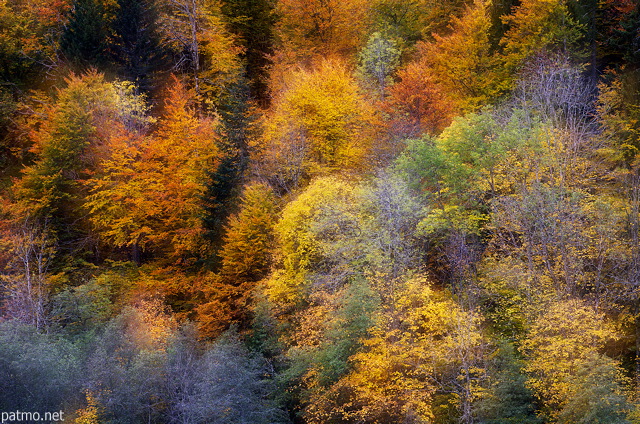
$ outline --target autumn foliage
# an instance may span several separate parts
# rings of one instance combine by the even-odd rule
[[[640,422],[640,8],[633,0],[0,0],[0,411],[62,411],[71,423],[424,424],[626,424]]]

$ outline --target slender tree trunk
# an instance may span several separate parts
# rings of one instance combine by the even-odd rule
[[[637,293],[640,275],[640,175],[638,175],[638,170],[630,170],[630,201],[631,207],[629,221],[630,221],[632,257],[628,275],[629,285],[628,289],[631,293],[630,299],[633,303],[632,312],[633,310],[635,325],[635,374],[636,388],[640,388],[640,300]]]
[[[142,265],[141,264],[141,252],[140,248],[139,243],[137,240],[131,247],[131,258],[134,263],[138,266]]]

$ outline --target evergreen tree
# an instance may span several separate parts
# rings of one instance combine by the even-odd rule
[[[618,51],[624,61],[630,65],[632,69],[640,69],[640,4],[636,4],[635,8],[631,9],[629,13],[623,15],[620,20],[619,26],[613,26],[613,34],[607,40],[609,46]]]
[[[238,194],[237,190],[242,180],[249,161],[249,153],[248,140],[252,135],[252,125],[255,119],[251,109],[248,79],[241,77],[230,85],[222,99],[218,111],[221,117],[219,129],[222,135],[219,148],[223,156],[218,167],[208,173],[208,181],[203,198],[205,206],[205,211],[202,218],[207,232],[207,238],[215,243],[219,243],[221,239],[223,226],[232,209],[233,203]]]
[[[479,406],[481,422],[487,424],[538,424],[543,421],[535,415],[535,400],[531,391],[526,385],[526,377],[522,370],[524,365],[522,360],[518,358],[514,348],[510,343],[504,342],[501,347],[497,350],[492,365],[489,391],[480,399]]]
[[[127,79],[135,82],[140,89],[145,90],[151,89],[153,84],[152,79],[153,73],[164,68],[162,62],[165,55],[164,49],[160,44],[157,28],[158,11],[151,0],[118,0],[118,10],[113,23],[113,36],[109,48],[112,59],[119,68],[117,73]]]
[[[244,49],[242,56],[245,62],[247,78],[251,89],[251,96],[263,103],[268,102],[266,81],[267,77],[267,67],[271,61],[267,57],[273,53],[273,30],[276,20],[274,10],[276,1],[270,0],[223,0],[222,11],[230,23],[230,30],[238,36]]]
[[[113,12],[102,0],[75,0],[73,6],[70,18],[62,37],[61,44],[61,49],[66,58],[79,68],[84,69],[91,67],[101,68],[106,65],[107,54],[111,37],[110,22]]]

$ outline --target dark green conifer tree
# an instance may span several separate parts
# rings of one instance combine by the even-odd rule
[[[230,23],[230,30],[238,36],[245,50],[242,57],[246,65],[246,75],[249,81],[252,97],[263,103],[267,103],[267,88],[266,81],[267,75],[268,55],[273,53],[273,30],[276,20],[274,10],[276,1],[270,0],[223,0],[222,11]]]
[[[153,87],[153,75],[164,68],[166,54],[165,50],[160,44],[157,29],[158,12],[153,2],[148,0],[118,0],[118,10],[113,23],[113,38],[109,47],[109,52],[114,63],[118,68],[117,73],[127,80],[134,81],[141,90],[148,91]]]
[[[61,39],[61,50],[65,57],[76,67],[81,71],[90,67],[103,69],[106,64],[107,53],[111,37],[109,25],[107,20],[108,12],[105,8],[103,3],[97,0],[75,0],[69,20]]]
[[[219,147],[224,156],[219,166],[209,173],[209,182],[203,198],[205,205],[205,212],[203,220],[207,232],[207,236],[217,247],[220,243],[222,234],[222,227],[232,211],[249,159],[248,140],[253,130],[253,122],[255,118],[251,110],[251,106],[249,82],[244,76],[237,81],[231,84],[227,92],[222,98],[218,111],[221,117],[221,125],[222,141]]]
[[[630,65],[631,69],[640,70],[640,3],[638,3],[632,11],[621,19],[619,27],[615,28],[612,37],[608,39],[610,45],[620,51],[623,60]]]

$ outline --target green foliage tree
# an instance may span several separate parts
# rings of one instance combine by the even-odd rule
[[[68,287],[53,296],[51,301],[50,310],[51,318],[57,328],[64,328],[64,333],[81,337],[94,331],[111,318],[116,310],[114,303],[116,295],[114,286],[108,280],[107,276],[103,275],[77,287]]]
[[[472,277],[474,264],[482,247],[477,241],[489,219],[489,203],[491,198],[510,191],[510,185],[519,180],[502,172],[509,149],[515,150],[530,137],[526,128],[522,128],[518,114],[504,122],[490,111],[479,114],[470,114],[463,118],[458,118],[435,140],[428,138],[410,143],[404,154],[397,160],[397,165],[414,187],[423,192],[428,203],[428,212],[417,227],[418,232],[432,240],[435,247],[432,251],[434,262],[445,269],[438,271],[448,275],[447,281],[454,282],[455,290],[460,291]]]
[[[312,292],[326,287],[330,290],[340,287],[352,277],[365,275],[380,283],[379,289],[391,288],[395,280],[419,266],[416,229],[422,215],[422,209],[402,178],[391,173],[382,174],[370,184],[355,185],[333,177],[316,179],[294,202],[290,202],[282,211],[282,216],[276,227],[280,248],[281,261],[277,270],[270,278],[267,285],[267,293],[273,301],[282,306],[303,302]]]
[[[360,277],[354,277],[354,281],[346,287],[345,293],[339,299],[340,304],[328,323],[325,338],[322,344],[314,355],[313,363],[311,372],[317,380],[318,389],[322,391],[335,383],[349,372],[351,368],[350,358],[362,348],[362,341],[369,335],[369,331],[374,323],[373,318],[380,305],[379,298],[366,281]],[[318,396],[324,396],[321,392]]]
[[[118,121],[116,94],[112,85],[105,82],[103,76],[94,71],[85,75],[69,77],[65,88],[59,90],[56,97],[45,110],[44,116],[32,123],[32,131],[37,159],[31,166],[25,167],[22,178],[14,186],[17,217],[29,217],[36,220],[41,227],[47,226],[50,235],[63,249],[61,253],[76,251],[85,243],[88,232],[81,209],[86,193],[82,183],[96,167],[96,163],[110,127],[105,123]]]
[[[536,415],[535,406],[535,399],[532,392],[526,385],[526,376],[522,370],[524,363],[512,344],[505,342],[497,349],[492,361],[489,361],[488,378],[490,382],[487,390],[478,402],[479,422],[490,424],[514,424],[518,423],[527,424],[538,424],[543,421]]]
[[[362,247],[365,258],[367,272],[373,275],[380,281],[392,282],[420,267],[421,252],[419,247],[422,241],[416,230],[425,213],[423,206],[406,181],[400,173],[389,170],[380,172],[370,185],[365,185],[361,188],[363,192],[362,210],[364,216],[359,219],[359,237],[358,242]]]
[[[417,41],[431,39],[435,33],[439,34],[446,31],[447,26],[453,18],[459,16],[465,6],[465,2],[456,0],[436,3],[422,0],[399,1],[395,0],[378,0],[373,3],[371,12],[374,29],[388,36],[402,40],[402,47],[412,47]]]
[[[0,409],[64,410],[77,423],[288,423],[438,423],[624,423],[638,421],[637,390],[640,385],[640,112],[639,5],[629,0],[0,0]],[[70,69],[97,68],[107,74],[67,75]],[[178,71],[185,82],[169,77]]]
[[[399,63],[401,52],[394,40],[386,38],[379,32],[375,32],[369,38],[365,47],[360,54],[360,64],[359,71],[368,77],[373,79],[378,86],[380,99],[383,99],[392,74],[395,70]]]

